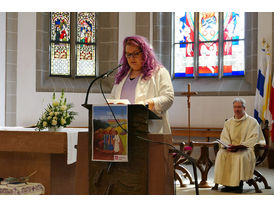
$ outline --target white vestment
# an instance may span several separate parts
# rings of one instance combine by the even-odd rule
[[[234,117],[226,121],[223,128],[220,139],[227,144],[238,145],[243,145],[249,148],[245,150],[240,150],[236,152],[229,152],[221,146],[220,150],[218,151],[215,163],[214,179],[215,183],[227,186],[239,186],[240,180],[246,181],[252,178],[255,167],[256,160],[254,152],[254,147],[260,140],[264,139],[263,134],[257,120],[250,116],[246,114],[240,119],[235,119]]]
[[[158,71],[153,73],[152,78],[145,80],[140,77],[137,83],[135,93],[135,104],[146,104],[150,100],[154,100],[154,108],[153,112],[155,112],[158,116],[162,117],[163,133],[167,133],[170,134],[171,132],[170,126],[168,120],[168,116],[167,111],[173,103],[174,97],[174,92],[169,72],[163,67],[160,67]],[[115,84],[112,90],[111,95],[111,99],[120,99],[121,94],[124,83],[130,73],[130,70],[127,75],[122,80],[119,84]]]

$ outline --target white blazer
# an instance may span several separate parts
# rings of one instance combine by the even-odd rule
[[[135,97],[135,104],[147,104],[148,100],[153,100],[155,105],[153,110],[158,116],[162,117],[163,133],[167,133],[170,134],[171,132],[170,126],[168,120],[168,116],[167,111],[173,103],[174,99],[174,91],[171,80],[169,72],[164,67],[160,67],[158,71],[153,73],[152,77],[148,80],[144,80],[140,77],[138,81],[136,86]],[[111,94],[111,98],[116,99],[120,99],[122,88],[130,72],[130,70],[125,77],[119,84],[114,84]]]

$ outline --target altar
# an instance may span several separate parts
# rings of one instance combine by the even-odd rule
[[[36,131],[32,128],[24,128],[16,127],[10,128],[4,127],[0,129],[0,163],[1,167],[0,172],[0,177],[15,177],[26,176],[37,170],[35,175],[31,177],[30,181],[41,183],[45,188],[45,194],[47,195],[51,194],[55,195],[62,194],[76,194],[81,195],[88,194],[88,157],[81,150],[77,151],[76,147],[88,148],[87,142],[88,140],[88,130],[85,128],[66,128],[61,132]]]

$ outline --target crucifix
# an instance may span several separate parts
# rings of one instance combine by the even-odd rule
[[[180,93],[184,96],[187,96],[187,100],[188,112],[188,145],[190,145],[190,105],[191,107],[190,97],[199,94],[196,92],[191,92],[191,85],[192,84],[188,83],[188,91],[186,92]]]

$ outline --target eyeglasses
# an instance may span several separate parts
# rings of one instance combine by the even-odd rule
[[[125,53],[126,58],[131,58],[129,57],[137,58],[135,57],[139,56],[140,53],[142,53],[142,51],[137,51],[139,52],[129,53]]]

